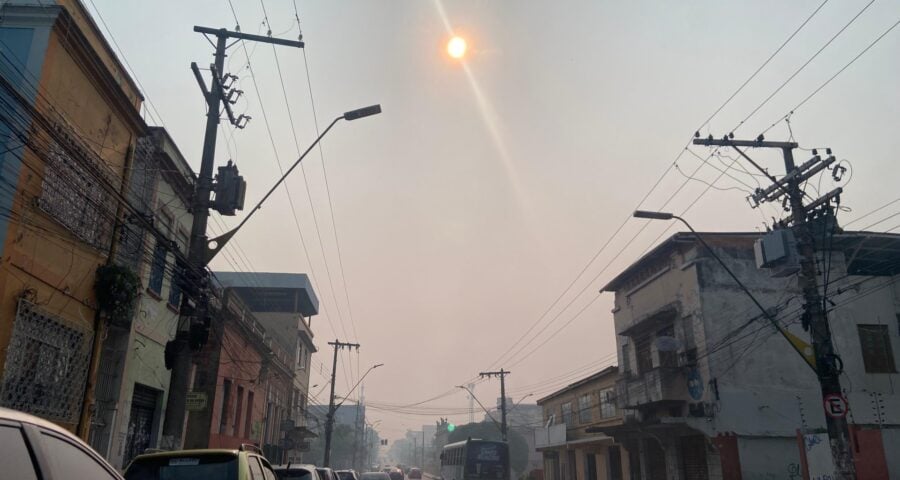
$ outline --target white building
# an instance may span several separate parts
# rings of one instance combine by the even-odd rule
[[[614,319],[621,377],[617,384],[617,405],[626,410],[626,424],[604,431],[629,449],[633,479],[799,478],[805,466],[800,451],[801,435],[824,431],[825,415],[817,378],[805,361],[761,314],[748,297],[692,234],[676,234],[637,261],[602,289],[615,294]],[[817,263],[831,266],[827,285],[828,313],[836,350],[845,365],[840,379],[849,403],[857,466],[863,465],[858,478],[900,478],[900,458],[885,455],[900,448],[900,380],[896,367],[900,362],[900,287],[896,282],[900,268],[900,235],[865,233],[839,233],[832,239],[833,250]],[[773,278],[770,271],[756,269],[753,244],[759,233],[700,233],[765,307],[773,309],[780,324],[799,339],[811,341],[802,324],[802,298],[795,276]]]

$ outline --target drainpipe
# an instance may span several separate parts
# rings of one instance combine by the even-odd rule
[[[90,430],[90,422],[95,404],[95,393],[103,340],[107,333],[106,322],[98,307],[95,311],[93,328],[94,336],[89,361],[89,369],[82,401],[81,411],[76,431],[77,436],[87,443]],[[112,237],[105,265],[113,264],[119,246],[118,231],[124,210],[124,204],[128,186],[129,187],[135,149],[132,135],[129,141],[129,145],[126,154],[122,180],[119,190],[120,199],[117,203],[116,214],[112,231]]]

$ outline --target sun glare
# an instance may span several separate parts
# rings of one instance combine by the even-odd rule
[[[467,47],[466,41],[462,37],[455,36],[448,41],[447,47],[447,51],[449,55],[453,58],[460,59],[465,55]]]

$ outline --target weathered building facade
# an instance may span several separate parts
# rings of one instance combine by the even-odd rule
[[[110,318],[96,294],[98,269],[110,265],[118,247],[117,230],[131,207],[123,199],[137,142],[146,130],[139,111],[143,98],[79,0],[67,0],[52,4],[12,0],[2,3],[0,27],[0,158],[0,239],[3,256],[0,271],[0,404],[44,417],[86,437],[89,429],[100,344]]]
[[[756,269],[753,244],[760,234],[724,233],[700,233],[716,253],[787,332],[789,339],[780,335],[693,234],[675,234],[624,271],[602,290],[616,293],[614,315],[621,377],[616,384],[616,404],[625,411],[625,425],[602,429],[631,450],[633,479],[771,478],[800,478],[809,449],[824,439],[825,414],[817,377],[804,358],[791,347],[792,342],[805,352],[810,338],[803,326],[802,302],[795,275],[776,279],[769,270]],[[900,379],[897,374],[900,307],[900,289],[896,283],[900,257],[900,235],[846,232],[833,235],[828,244],[832,248],[819,256],[821,290],[827,290],[827,310],[836,350],[843,364],[841,379],[849,404],[859,478],[893,478],[900,475],[898,460],[885,454],[900,445],[900,398],[893,387]]]
[[[115,466],[124,467],[133,457],[147,449],[158,447],[170,375],[165,363],[165,349],[177,327],[186,277],[184,269],[193,217],[188,213],[192,195],[195,176],[169,134],[162,128],[150,127],[147,135],[139,140],[135,155],[127,198],[154,227],[151,231],[133,217],[129,217],[121,227],[120,242],[115,261],[133,270],[140,277],[140,296],[129,322],[111,324],[103,342],[96,399],[90,438],[92,446]]]
[[[619,369],[613,365],[571,384],[538,400],[537,404],[542,407],[545,427],[534,430],[536,448],[543,454],[544,480],[622,480],[630,477],[628,452],[611,437],[601,432],[603,428],[622,425],[622,412],[616,407],[615,388]]]

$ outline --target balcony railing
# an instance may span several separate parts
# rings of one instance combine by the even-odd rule
[[[666,367],[657,367],[637,376],[624,377],[617,380],[616,387],[618,408],[633,409],[645,405],[670,401],[687,401],[689,397],[686,376],[680,368]]]
[[[535,447],[537,448],[564,445],[567,440],[567,428],[565,424],[558,424],[547,427],[538,428],[534,430]]]

